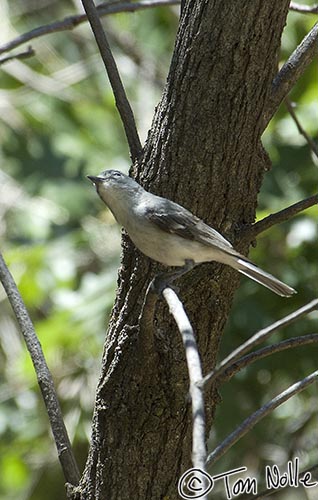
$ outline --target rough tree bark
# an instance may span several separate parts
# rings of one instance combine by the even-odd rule
[[[242,0],[229,2],[222,0],[197,1],[188,0],[183,11],[167,83],[160,103],[157,108],[140,163],[134,167],[139,180],[150,190],[181,203],[229,238],[243,253],[248,251],[246,244],[242,245],[238,237],[240,229],[254,221],[257,198],[264,173],[270,166],[261,144],[261,135],[264,127],[262,117],[268,101],[272,81],[277,69],[281,35],[286,19],[289,1],[270,2]],[[177,499],[177,480],[190,465],[191,433],[191,412],[187,400],[188,380],[182,345],[166,306],[159,300],[155,307],[154,321],[149,320],[148,305],[140,322],[140,316],[147,287],[157,266],[141,255],[124,235],[124,248],[117,295],[107,335],[95,405],[92,440],[88,459],[80,486],[70,497],[85,499]],[[180,280],[180,293],[197,335],[204,370],[213,369],[220,339],[231,306],[233,294],[239,283],[239,275],[229,268],[216,264],[204,264]],[[208,429],[212,422],[217,401],[217,388],[213,388],[207,396],[207,411]]]

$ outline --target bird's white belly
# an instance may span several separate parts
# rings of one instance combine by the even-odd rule
[[[221,252],[213,247],[192,240],[188,240],[177,235],[157,229],[156,235],[153,234],[153,228],[145,227],[142,232],[128,231],[130,237],[137,248],[143,253],[154,260],[168,266],[183,266],[186,260],[190,259],[197,263],[214,260],[220,261],[220,256]],[[133,233],[133,238],[130,234]]]

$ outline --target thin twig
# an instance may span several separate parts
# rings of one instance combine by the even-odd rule
[[[290,219],[301,212],[317,204],[318,202],[318,194],[316,194],[310,197],[309,197],[281,210],[262,219],[254,224],[243,229],[240,235],[240,238],[251,241],[258,235],[268,229],[275,225],[286,221]]]
[[[311,30],[301,42],[282,67],[274,79],[272,85],[272,91],[268,102],[267,109],[265,109],[263,114],[264,118],[263,128],[265,128],[283,100],[288,94],[318,52],[317,46],[318,34],[318,23],[316,23]]]
[[[296,3],[297,2],[290,2],[289,9],[289,10],[302,13],[314,14],[318,13],[318,5],[314,5],[310,6]]]
[[[146,291],[144,300],[138,320],[140,327],[142,338],[141,337],[142,348],[146,353],[154,350],[153,324],[155,308],[159,297],[155,291],[153,287],[153,281],[151,281]]]
[[[33,325],[23,301],[12,276],[5,263],[0,252],[0,280],[5,290],[19,325],[28,350],[30,354],[44,402],[46,407],[59,458],[64,475],[67,482],[74,485],[78,484],[80,476],[65,425],[51,374],[45,360],[41,345],[36,335]]]
[[[315,142],[314,141],[305,130],[302,126],[294,110],[294,108],[293,104],[288,97],[285,100],[286,108],[287,106],[288,111],[295,122],[296,125],[299,132],[306,140],[310,148],[317,158],[318,158],[318,148]]]
[[[285,350],[318,342],[318,334],[307,334],[307,335],[290,338],[280,342],[262,348],[251,353],[241,357],[233,363],[217,377],[217,384],[227,382],[238,372],[244,368],[257,361],[263,358],[268,356]]]
[[[0,47],[0,54],[11,50],[33,39],[49,34],[73,29],[79,25],[87,21],[87,17],[84,13],[79,15],[69,16],[62,20],[41,26],[21,35]],[[142,0],[138,2],[120,2],[116,1],[112,2],[106,2],[98,5],[97,9],[100,16],[105,16],[117,13],[126,12],[134,12],[140,10],[163,6],[178,5],[181,0],[156,0],[152,1],[146,0]]]
[[[115,60],[112,53],[96,8],[93,0],[81,0],[93,32],[108,75],[109,80],[115,97],[116,105],[124,127],[130,151],[130,155],[133,162],[140,157],[141,149],[141,143],[139,138],[133,113],[126,95],[125,89],[121,80]]]
[[[192,459],[193,467],[205,470],[206,457],[205,430],[205,415],[203,391],[196,383],[202,379],[202,371],[200,358],[196,341],[193,330],[182,304],[175,292],[170,287],[166,287],[162,293],[168,305],[170,313],[173,315],[183,340],[190,382],[190,393],[192,405],[193,427],[192,454]]]
[[[199,384],[200,386],[205,385],[209,380],[209,385],[214,381],[232,365],[236,361],[242,356],[254,347],[267,339],[273,332],[294,322],[303,316],[318,308],[318,299],[316,299],[278,321],[267,327],[262,329],[251,337],[245,342],[242,344],[223,360],[217,368],[206,375]]]
[[[1,65],[15,59],[25,59],[31,57],[35,55],[35,52],[31,46],[29,46],[25,51],[18,53],[14,55],[8,56],[0,59],[0,65]]]
[[[93,32],[103,60],[115,98],[116,103],[125,131],[130,150],[131,158],[133,162],[140,157],[142,146],[139,138],[133,113],[126,95],[125,90],[120,77],[116,63],[111,51],[106,35],[104,31],[96,8],[94,4],[93,0],[81,0]]]
[[[212,465],[225,453],[241,438],[257,424],[262,419],[276,408],[296,394],[303,390],[318,379],[318,370],[294,384],[264,405],[243,421],[241,425],[236,428],[225,440],[210,453],[207,459],[207,464]]]

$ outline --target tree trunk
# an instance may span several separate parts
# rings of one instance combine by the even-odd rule
[[[247,253],[248,247],[240,245],[239,230],[254,221],[257,197],[265,171],[269,168],[269,161],[262,148],[263,115],[277,68],[281,34],[285,23],[289,1],[271,2],[242,0],[238,1],[211,0],[207,2],[189,0],[183,11],[167,83],[161,101],[158,106],[140,164],[135,167],[135,174],[146,188],[176,201],[189,209],[234,242],[240,251]],[[158,266],[142,256],[124,235],[123,242],[124,248],[117,295],[106,340],[93,420],[92,442],[86,467],[78,493],[70,496],[89,500],[177,498],[177,482],[182,473],[191,466],[191,408],[188,403],[188,377],[181,340],[166,306],[161,299],[156,302],[153,321],[151,317],[151,304],[146,304],[140,321],[146,289]],[[214,367],[223,329],[231,306],[233,294],[239,283],[239,274],[228,267],[213,263],[200,266],[180,280],[180,294],[195,330],[205,373]],[[217,401],[217,387],[206,394],[208,430],[212,423]]]

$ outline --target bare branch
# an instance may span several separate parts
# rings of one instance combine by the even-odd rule
[[[79,15],[69,16],[60,21],[41,26],[19,36],[13,40],[5,44],[0,47],[0,54],[11,50],[29,41],[45,35],[62,31],[72,30],[79,25],[87,21],[87,16],[84,14]],[[142,0],[138,2],[132,2],[128,1],[122,2],[115,1],[111,2],[106,2],[98,5],[97,9],[100,16],[104,16],[122,12],[134,12],[140,10],[161,6],[178,5],[181,0]]]
[[[275,344],[270,345],[255,351],[242,357],[238,359],[225,370],[217,377],[217,384],[221,383],[228,382],[237,372],[255,362],[265,357],[288,349],[310,344],[318,342],[318,334],[307,334],[309,335],[300,336],[288,339]]]
[[[241,425],[234,430],[225,440],[210,453],[207,459],[207,464],[212,465],[222,456],[241,438],[257,424],[262,419],[276,408],[296,394],[303,390],[318,379],[318,370],[294,384],[264,405],[243,421]]]
[[[170,287],[166,287],[162,293],[176,322],[179,330],[181,334],[185,350],[190,383],[190,393],[192,405],[193,427],[192,454],[192,459],[193,467],[205,470],[206,458],[205,429],[205,415],[203,391],[197,384],[202,378],[202,371],[200,358],[196,341],[193,330],[182,304],[175,292]]]
[[[311,30],[301,42],[282,67],[273,81],[272,86],[272,92],[268,104],[267,109],[264,110],[264,129],[283,100],[288,94],[318,52],[317,48],[318,32],[318,23],[316,23]]]
[[[297,12],[304,13],[314,14],[318,13],[318,5],[314,5],[310,6],[296,3],[297,2],[290,2],[289,10]]]
[[[153,287],[153,279],[149,285],[146,292],[143,304],[139,318],[139,323],[141,327],[141,330],[146,332],[150,331],[152,334],[152,329],[151,327],[153,322],[155,307],[158,299],[158,295],[155,291]],[[145,337],[145,341],[150,342],[153,347],[153,336],[150,340],[148,334],[146,339]]]
[[[318,299],[316,299],[278,321],[256,333],[224,359],[220,364],[218,368],[207,374],[199,384],[201,386],[205,384],[209,381],[209,385],[214,381],[232,365],[236,361],[242,356],[254,347],[267,339],[273,332],[294,322],[303,316],[318,308]]]
[[[0,65],[15,59],[25,59],[31,57],[35,55],[35,52],[31,46],[29,46],[25,51],[18,53],[14,55],[5,57],[1,59],[0,60]]]
[[[0,280],[5,290],[21,330],[22,334],[31,357],[36,374],[38,382],[47,411],[59,458],[66,481],[74,485],[78,484],[80,477],[79,471],[75,460],[65,425],[51,374],[45,360],[41,345],[36,335],[32,322],[12,276],[5,263],[0,252]]]
[[[247,227],[242,230],[241,235],[242,239],[251,241],[258,235],[268,229],[275,225],[286,221],[308,208],[318,203],[318,194],[315,194],[288,207],[266,217],[252,225]]]
[[[130,150],[131,159],[134,161],[140,157],[142,146],[138,134],[133,113],[126,95],[124,87],[121,80],[115,60],[113,56],[106,36],[101,23],[98,13],[94,4],[93,0],[82,0],[83,5],[93,32],[103,60],[115,98],[117,108],[119,112],[125,131]]]
[[[317,146],[313,140],[305,130],[302,126],[294,110],[294,106],[292,102],[291,102],[289,98],[286,98],[285,101],[286,106],[288,110],[288,111],[295,122],[296,125],[299,132],[306,140],[311,150],[315,155],[318,159],[318,150]]]

